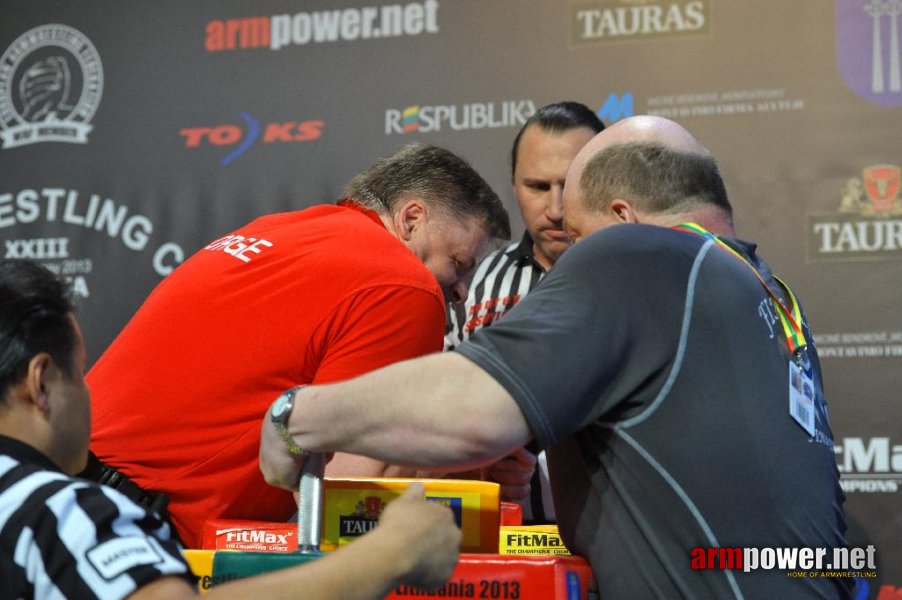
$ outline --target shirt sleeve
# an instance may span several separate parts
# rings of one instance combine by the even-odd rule
[[[180,545],[170,539],[169,528],[157,518],[112,489],[79,482],[64,486],[46,500],[47,514],[35,526],[31,545],[16,549],[27,556],[27,561],[35,563],[36,568],[26,570],[53,579],[32,582],[36,590],[57,588],[75,597],[90,597],[89,591],[99,598],[109,599],[126,597],[144,585],[165,576],[181,576],[191,583],[195,581],[181,553]]]
[[[442,350],[445,323],[445,304],[436,293],[411,286],[386,285],[363,289],[339,304],[325,323],[319,327],[311,343],[318,346],[318,354],[322,357],[312,383],[321,384],[348,379],[390,364]]]
[[[659,259],[637,264],[643,255],[636,253],[630,238],[637,230],[595,234],[568,250],[540,286],[520,301],[501,321],[477,332],[456,350],[489,373],[515,398],[542,449],[547,447],[598,420],[614,420],[613,412],[629,410],[631,393],[657,381],[672,363],[672,347],[667,341],[679,337],[680,303],[661,300],[661,296],[649,291],[647,282],[664,276],[669,266]]]

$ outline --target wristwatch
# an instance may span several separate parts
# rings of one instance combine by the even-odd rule
[[[295,393],[306,386],[302,385],[288,389],[281,394],[270,407],[270,417],[280,437],[285,444],[290,455],[295,456],[304,456],[309,454],[309,452],[299,447],[290,434],[287,427],[288,421],[293,408]]]

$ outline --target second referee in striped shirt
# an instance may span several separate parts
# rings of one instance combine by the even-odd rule
[[[522,239],[493,252],[478,265],[465,303],[449,305],[445,343],[446,350],[455,348],[475,332],[500,318],[533,289],[571,243],[563,229],[562,193],[568,166],[578,151],[604,127],[595,113],[583,104],[568,101],[545,105],[529,118],[514,140],[511,155],[513,189],[526,230]],[[533,479],[530,501],[524,507],[524,520],[528,523],[554,522],[554,514],[544,457],[539,454],[539,466]]]

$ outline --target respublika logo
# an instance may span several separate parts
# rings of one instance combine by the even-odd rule
[[[575,44],[648,38],[657,39],[709,32],[709,0],[597,0],[590,3],[581,3],[571,6],[571,42]]]
[[[899,195],[902,170],[897,165],[877,164],[862,169],[862,176],[849,178],[840,192],[841,197],[837,214],[809,214],[808,219],[808,259],[815,261],[844,261],[860,259],[902,259],[902,200]]]
[[[88,134],[92,129],[90,122],[100,101],[103,87],[103,70],[98,52],[87,37],[73,28],[62,24],[47,24],[32,29],[24,33],[11,44],[0,58],[0,138],[3,148],[11,148],[39,142],[57,142],[86,143]]]
[[[306,142],[320,139],[325,122],[318,119],[299,121],[282,121],[269,123],[264,126],[256,119],[246,112],[239,113],[245,127],[239,124],[224,124],[213,126],[182,128],[179,134],[185,138],[185,148],[196,148],[207,145],[235,148],[219,162],[224,166],[230,164],[257,142],[265,144],[284,142]]]
[[[385,134],[429,133],[449,129],[456,131],[518,127],[522,126],[536,110],[535,103],[531,100],[507,100],[498,102],[478,102],[455,105],[411,105],[401,109],[387,109],[385,115]]]
[[[858,95],[873,103],[883,105],[902,105],[902,69],[900,65],[899,22],[902,15],[902,4],[897,0],[835,0],[837,66],[847,85]]]
[[[840,484],[845,492],[884,493],[896,493],[902,483],[902,445],[892,444],[890,437],[875,437],[869,438],[847,437],[838,441],[834,447],[838,469],[841,474]]]
[[[620,95],[614,93],[610,94],[603,104],[598,108],[597,115],[606,125],[610,125],[624,118],[632,117],[634,114],[634,102],[633,93],[628,91]]]
[[[306,12],[210,21],[205,27],[205,49],[209,52],[214,52],[268,48],[275,51],[291,45],[300,46],[313,43],[348,42],[365,39],[405,37],[438,32],[438,0],[425,0],[420,2]]]

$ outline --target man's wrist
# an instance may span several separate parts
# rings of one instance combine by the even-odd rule
[[[309,455],[309,451],[303,449],[299,446],[291,435],[288,429],[288,422],[294,407],[295,396],[298,391],[307,386],[301,385],[289,389],[283,392],[273,403],[268,411],[270,418],[273,423],[289,454],[296,457]]]

